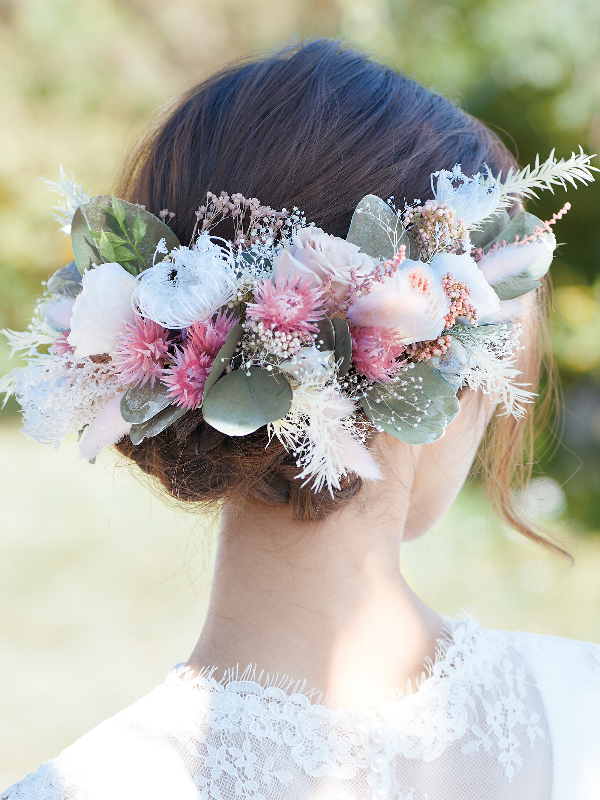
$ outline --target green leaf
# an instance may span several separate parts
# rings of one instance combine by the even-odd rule
[[[389,206],[379,197],[372,195],[367,195],[359,202],[353,215],[347,237],[347,241],[359,247],[361,251],[377,261],[387,260],[393,258],[402,244],[406,245],[406,258],[418,258],[416,246],[399,219]]]
[[[372,387],[360,401],[366,415],[373,423],[401,441],[410,444],[424,444],[436,441],[443,436],[446,427],[455,417],[459,409],[459,402],[456,396],[456,389],[442,377],[436,369],[424,363],[416,363],[412,369],[403,370],[395,381],[388,384],[379,384]]]
[[[81,290],[81,275],[78,270],[75,261],[71,261],[70,263],[56,271],[48,281],[47,285],[48,291],[70,298],[76,298]]]
[[[248,370],[235,370],[225,375],[213,385],[205,395],[202,410],[205,421],[214,428],[230,436],[243,436],[253,432],[267,424],[281,419],[288,413],[292,402],[292,390],[288,381],[281,372],[269,372],[257,367],[252,367]]]
[[[167,395],[169,388],[157,381],[152,388],[148,382],[143,386],[138,386],[130,388],[121,399],[120,407],[122,416],[125,421],[138,425],[147,422],[172,403],[172,398]]]
[[[479,229],[470,232],[470,239],[474,248],[484,248],[492,242],[510,223],[510,218],[506,210],[502,209],[485,220]]]
[[[122,229],[116,216],[121,212],[116,211],[113,205],[113,198],[106,196],[97,196],[79,208],[74,217],[71,238],[73,251],[78,268],[82,273],[93,264],[102,263],[102,259],[90,234],[90,230],[102,232],[114,243],[118,243],[138,251],[133,258],[128,258],[129,264],[126,268],[136,274],[152,265],[154,257],[158,263],[166,254],[155,253],[159,241],[164,238],[169,251],[179,246],[179,242],[173,231],[159,219],[137,205],[121,200],[116,201],[124,211],[125,215]],[[138,215],[146,227],[146,233],[136,245],[133,228]],[[138,223],[137,233],[142,229]]]
[[[137,246],[146,234],[147,227],[140,215],[140,210],[138,206],[138,212],[133,224],[132,229],[133,236],[134,240],[134,244]]]
[[[319,330],[315,344],[320,351],[334,351],[334,329],[331,320],[326,317],[317,323]]]
[[[230,363],[242,338],[244,329],[241,323],[237,323],[230,331],[224,343],[218,352],[206,380],[203,391],[204,398],[209,390],[223,374]]]
[[[333,326],[335,338],[334,353],[335,360],[338,365],[338,376],[343,377],[347,374],[351,364],[352,350],[352,342],[348,324],[345,319],[334,317],[331,321]]]
[[[501,301],[514,299],[523,295],[540,287],[542,283],[529,277],[529,270],[511,277],[500,283],[491,286]]]
[[[102,231],[101,234],[98,247],[100,253],[107,262],[115,262],[116,256],[114,248],[112,244],[106,235],[104,231]]]
[[[124,226],[126,215],[125,209],[121,201],[119,200],[113,195],[111,198],[112,202],[112,214],[119,224],[120,228],[124,228]]]
[[[97,245],[90,230],[81,205],[74,214],[71,226],[71,244],[74,257],[77,268],[81,275],[86,271],[96,265],[100,264],[104,261],[97,248]]]
[[[132,425],[129,436],[134,445],[138,445],[145,439],[151,438],[160,433],[179,419],[189,410],[175,405],[169,405],[145,423],[137,424]]]

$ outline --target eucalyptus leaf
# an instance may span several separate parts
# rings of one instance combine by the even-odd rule
[[[131,387],[121,399],[120,407],[122,416],[125,421],[138,425],[147,422],[172,403],[172,398],[168,396],[169,388],[157,381],[152,387],[149,382],[142,386]]]
[[[334,317],[331,321],[333,327],[335,343],[334,346],[334,354],[335,360],[338,364],[338,376],[343,377],[347,374],[351,364],[352,350],[352,342],[348,324],[344,318]]]
[[[326,317],[317,323],[319,331],[316,335],[317,337],[315,343],[316,347],[321,351],[333,351],[335,342],[334,335],[334,330],[332,322],[329,318]]]
[[[491,286],[501,301],[509,300],[517,298],[540,287],[542,283],[531,278],[527,271],[511,277],[500,283]]]
[[[160,240],[165,239],[167,252],[179,246],[179,242],[173,231],[162,221],[139,206],[107,196],[96,196],[78,209],[73,221],[71,237],[73,250],[78,268],[82,273],[91,266],[111,259],[102,256],[94,245],[95,252],[89,253],[89,242],[92,238],[90,231],[103,233],[112,244],[121,244],[127,249],[128,257],[124,258],[122,252],[118,262],[135,274],[152,266],[154,257],[158,263],[167,254],[154,252]],[[141,222],[137,223],[136,232],[139,236],[142,230],[141,223],[145,225],[144,235],[137,243],[133,228],[139,216]],[[124,213],[122,228],[118,221],[122,215],[120,208]],[[76,220],[78,213],[83,217],[82,221]],[[115,201],[119,206],[113,207]]]
[[[255,366],[246,370],[235,370],[225,375],[213,385],[205,395],[202,410],[205,421],[214,428],[230,436],[242,436],[252,433],[267,424],[279,420],[288,413],[292,402],[292,390],[288,381],[282,373],[268,371]]]
[[[484,248],[492,242],[510,223],[510,218],[505,208],[487,218],[479,229],[470,232],[470,239],[474,248]]]
[[[535,227],[543,227],[543,221],[526,211],[522,211],[515,215],[510,221],[494,238],[491,242],[484,247],[484,252],[488,252],[493,245],[505,241],[507,245],[513,244],[517,235],[521,241],[524,237],[532,235],[535,231]]]
[[[406,245],[406,258],[418,258],[416,247],[415,243],[404,228],[400,220],[388,205],[380,198],[374,195],[367,195],[358,204],[353,215],[347,237],[347,241],[359,247],[361,251],[377,261],[392,259],[398,251],[401,245]]]
[[[75,261],[71,261],[70,263],[56,271],[48,281],[47,286],[48,290],[52,292],[72,299],[76,298],[81,291],[82,285],[81,286],[82,277],[77,268]]]
[[[242,338],[244,329],[241,323],[237,323],[230,331],[224,343],[217,354],[205,383],[203,391],[204,398],[209,390],[223,374],[230,363]]]
[[[132,425],[129,435],[131,440],[134,445],[138,445],[145,439],[151,438],[160,433],[179,419],[189,410],[178,405],[169,405],[153,417],[144,423]]]
[[[104,263],[104,259],[102,258],[89,228],[81,206],[75,212],[71,225],[71,244],[75,262],[78,270],[82,276],[86,271],[96,265]]]
[[[373,423],[401,441],[410,444],[422,444],[431,443],[442,437],[447,426],[455,417],[459,409],[459,402],[456,396],[456,390],[435,368],[423,363],[418,363],[411,369],[401,372],[396,381],[386,384],[378,384],[372,387],[360,401],[366,415]]]

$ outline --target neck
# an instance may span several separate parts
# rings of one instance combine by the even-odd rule
[[[420,601],[402,577],[399,551],[416,464],[403,464],[401,480],[394,469],[394,480],[364,486],[357,497],[322,523],[294,522],[287,511],[250,504],[225,506],[222,518],[214,579],[206,622],[189,664],[194,669],[215,665],[218,675],[231,667],[255,664],[259,670],[306,680],[307,687],[321,690],[332,704],[360,705],[420,679],[427,658],[432,658],[444,622]]]

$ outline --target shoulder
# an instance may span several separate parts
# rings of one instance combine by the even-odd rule
[[[519,632],[489,631],[488,635],[504,643],[507,652],[511,652],[526,667],[530,682],[541,697],[552,743],[556,797],[595,797],[600,778],[600,645],[553,636]]]
[[[86,800],[109,797],[113,800],[129,800],[133,797],[143,797],[147,800],[163,800],[167,796],[174,796],[181,800],[197,798],[197,793],[189,774],[171,744],[171,734],[177,736],[185,722],[186,710],[167,686],[160,686],[135,704],[97,726],[63,751],[58,757],[44,764],[36,771],[0,794],[0,800]]]

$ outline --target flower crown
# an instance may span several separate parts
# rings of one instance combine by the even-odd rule
[[[22,406],[25,435],[56,446],[69,432],[79,432],[81,455],[92,461],[101,449],[128,435],[135,446],[165,430],[191,409],[201,409],[204,421],[224,434],[243,437],[267,425],[269,440],[276,436],[301,468],[298,478],[315,490],[340,488],[340,479],[349,473],[374,481],[381,473],[364,441],[374,431],[385,431],[407,444],[432,443],[441,437],[460,409],[456,392],[462,385],[500,395],[506,415],[521,416],[535,395],[517,381],[516,356],[520,333],[520,297],[536,289],[550,265],[556,243],[551,227],[570,207],[568,203],[546,223],[522,210],[510,219],[507,210],[517,198],[537,197],[536,190],[592,181],[590,158],[581,151],[565,161],[550,157],[520,171],[510,170],[503,181],[487,170],[467,178],[458,165],[430,176],[434,199],[401,207],[369,194],[357,205],[346,240],[328,234],[308,222],[298,209],[276,211],[242,195],[210,194],[196,213],[197,221],[190,245],[182,245],[168,224],[175,215],[166,209],[156,217],[142,207],[108,196],[89,197],[62,169],[58,183],[47,182],[64,197],[53,214],[71,238],[74,260],[50,277],[27,332],[6,331],[13,352],[22,350],[27,364],[4,377],[0,391],[15,395]],[[234,231],[232,240],[221,239],[211,231],[225,221]]]

